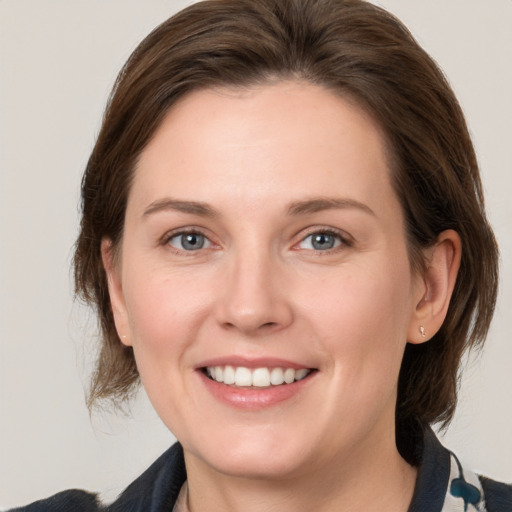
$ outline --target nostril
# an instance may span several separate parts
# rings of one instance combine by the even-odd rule
[[[278,324],[277,322],[269,322],[259,325],[261,326],[256,326],[255,330],[262,329],[270,329],[274,328],[279,325]],[[229,329],[238,328],[234,323],[230,322],[225,322],[223,326]]]
[[[220,326],[226,330],[237,330],[248,334],[265,333],[269,333],[287,326],[293,321],[293,315],[288,304],[284,303],[278,304],[248,304],[243,301],[220,301],[215,314]]]

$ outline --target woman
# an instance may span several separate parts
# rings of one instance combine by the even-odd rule
[[[497,288],[497,248],[486,219],[476,158],[460,107],[440,71],[399,22],[385,12],[362,1],[264,1],[229,0],[194,4],[159,27],[138,47],[119,76],[82,183],[83,217],[75,255],[76,290],[97,308],[103,332],[102,349],[92,387],[91,404],[106,398],[124,399],[140,379],[160,417],[180,441],[127,489],[108,510],[429,510],[509,510],[512,506],[512,487],[475,476],[439,444],[428,425],[451,420],[455,407],[457,369],[464,350],[482,343],[491,319]],[[99,510],[94,495],[70,490],[22,510]]]

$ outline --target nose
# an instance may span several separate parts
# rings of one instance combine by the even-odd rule
[[[217,304],[217,319],[223,328],[227,329],[236,330],[248,336],[257,336],[278,331],[290,325],[294,319],[291,304],[287,297],[289,291],[286,285],[286,278],[283,271],[282,263],[271,257],[268,253],[248,250],[233,256],[228,266]]]

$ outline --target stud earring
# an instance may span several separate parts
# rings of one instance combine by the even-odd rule
[[[426,336],[426,332],[425,329],[423,325],[422,324],[419,328],[420,333],[423,338],[427,337]]]

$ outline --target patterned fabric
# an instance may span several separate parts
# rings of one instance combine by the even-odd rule
[[[444,504],[441,512],[487,512],[484,493],[479,477],[473,472],[463,467],[458,458],[450,451],[450,474]]]

